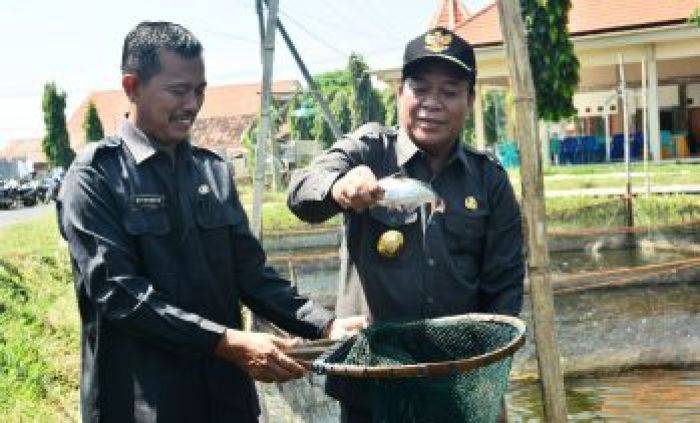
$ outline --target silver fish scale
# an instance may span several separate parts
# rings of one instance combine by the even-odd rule
[[[424,204],[436,201],[438,197],[434,190],[427,184],[421,181],[411,178],[390,176],[379,180],[378,184],[384,191],[384,196],[382,200],[378,201],[378,205],[393,209],[398,209],[406,211],[412,211]]]

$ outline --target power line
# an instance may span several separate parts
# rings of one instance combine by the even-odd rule
[[[199,28],[200,32],[208,33],[235,40],[247,44],[257,44],[260,42],[254,39],[229,33],[224,32],[217,30],[212,30],[204,28]]]
[[[336,52],[343,57],[348,57],[349,53],[342,51],[334,46],[330,44],[306,28],[303,24],[299,22],[288,13],[284,10],[280,9],[281,14],[283,15],[299,28],[313,39],[325,46],[331,50]]]
[[[368,14],[371,18],[377,25],[381,29],[383,34],[393,39],[398,41],[399,37],[392,31],[388,31],[385,23],[391,21],[388,19],[382,22],[381,18],[380,20],[378,9],[375,6],[373,1],[367,0],[365,3],[370,10],[371,13]]]
[[[348,20],[343,20],[333,19],[332,10],[329,15],[328,1],[322,3],[326,6],[327,13],[325,14],[325,18],[309,14],[304,17],[304,19],[313,21],[316,23],[333,30],[333,34],[337,33],[340,27],[347,32],[352,33],[354,37],[361,36],[368,40],[376,41],[378,35],[385,36],[379,32],[367,30],[366,28],[360,28],[356,25],[352,26],[348,25]],[[359,22],[354,18],[349,20],[353,22]],[[334,14],[339,16],[339,13]]]
[[[355,36],[359,35],[364,36],[369,39],[370,37],[374,43],[377,41],[377,37],[386,37],[384,30],[376,30],[375,25],[364,25],[360,28],[359,24],[363,24],[367,22],[362,18],[358,19],[357,16],[348,15],[343,13],[330,2],[324,2],[326,9],[330,12],[329,16],[340,17],[342,23]],[[347,22],[351,22],[352,26],[347,26]]]

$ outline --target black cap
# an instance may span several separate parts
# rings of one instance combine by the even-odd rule
[[[407,45],[404,54],[404,62],[402,70],[402,77],[405,78],[407,69],[411,66],[426,59],[440,59],[456,65],[463,70],[466,78],[473,85],[476,78],[476,66],[474,52],[472,46],[466,41],[451,31],[445,28],[438,27],[429,30],[411,41]]]

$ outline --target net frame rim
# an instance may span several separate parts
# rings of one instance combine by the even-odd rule
[[[421,363],[406,365],[378,366],[365,366],[342,364],[331,364],[324,362],[333,352],[347,343],[352,342],[354,338],[345,341],[323,354],[312,363],[313,370],[320,374],[358,378],[400,378],[439,377],[457,374],[483,367],[501,360],[513,354],[525,344],[526,325],[524,321],[516,317],[504,315],[477,313],[464,314],[442,317],[428,320],[441,323],[453,320],[472,320],[480,322],[492,322],[510,325],[516,329],[517,333],[511,341],[502,347],[488,353],[468,358],[434,363]]]

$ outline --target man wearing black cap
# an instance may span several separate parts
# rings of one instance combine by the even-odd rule
[[[517,315],[521,309],[524,273],[520,211],[506,173],[494,158],[459,143],[459,135],[473,104],[476,69],[473,48],[450,30],[435,28],[409,42],[405,50],[399,98],[399,129],[385,129],[376,124],[365,125],[338,142],[293,179],[287,204],[298,217],[308,222],[321,222],[340,212],[344,213],[347,247],[343,257],[347,271],[342,274],[338,314],[349,314],[360,310],[343,302],[342,296],[359,280],[373,320],[418,319],[473,312]],[[442,199],[444,205],[428,210],[397,211],[375,205],[384,193],[377,183],[379,178],[398,173],[429,183]],[[342,421],[371,421],[371,400],[359,383],[348,380],[329,380],[328,393],[342,401]],[[391,233],[399,253],[389,255],[381,245]]]

